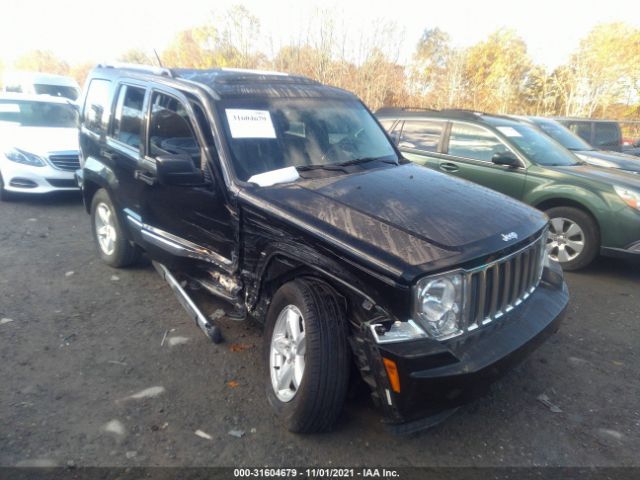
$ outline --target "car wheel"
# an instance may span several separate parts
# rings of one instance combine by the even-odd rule
[[[556,207],[545,211],[550,218],[549,235],[547,242],[547,253],[551,259],[560,262],[564,270],[575,270],[583,268],[590,264],[598,254],[600,243],[598,227],[594,219],[584,211],[570,207]]]
[[[99,253],[104,262],[113,267],[119,268],[133,264],[137,259],[139,253],[138,248],[134,245],[125,237],[121,223],[111,200],[106,190],[102,189],[97,191],[92,200],[91,208],[92,230],[97,247]]]
[[[265,329],[265,358],[268,369],[266,384],[267,397],[279,418],[290,431],[302,433],[329,431],[341,413],[346,395],[350,369],[345,312],[337,296],[330,287],[320,281],[296,280],[282,286],[274,296],[267,314]]]

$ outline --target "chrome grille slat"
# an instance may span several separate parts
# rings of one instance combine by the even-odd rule
[[[492,280],[492,284],[491,299],[489,311],[489,318],[494,318],[498,310],[498,305],[499,283],[499,274],[500,264],[496,264],[495,266],[491,267]]]
[[[54,167],[60,170],[70,171],[74,171],[80,168],[79,155],[49,155],[48,159]]]
[[[539,284],[542,269],[545,235],[541,235],[537,240],[522,249],[502,258],[470,271],[465,276],[467,287],[467,300],[464,309],[468,323],[466,331],[471,331],[500,317],[527,299]]]

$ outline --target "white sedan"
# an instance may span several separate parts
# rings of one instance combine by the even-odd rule
[[[76,106],[70,100],[44,95],[36,95],[2,94],[0,98],[0,199],[6,199],[14,192],[29,194],[40,194],[64,190],[79,190],[73,173],[79,168],[78,123],[78,114]]]

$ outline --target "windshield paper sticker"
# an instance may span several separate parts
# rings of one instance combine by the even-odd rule
[[[511,127],[504,126],[500,126],[496,128],[503,134],[508,137],[521,137],[521,135],[518,131]]]
[[[225,109],[226,114],[230,129],[233,138],[271,138],[275,139],[276,135],[269,111],[263,110],[235,109]]]

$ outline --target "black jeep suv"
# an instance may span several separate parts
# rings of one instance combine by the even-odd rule
[[[82,103],[81,144],[82,169],[77,173],[99,254],[109,266],[128,266],[144,250],[198,325],[214,342],[221,341],[220,326],[201,313],[202,291],[229,302],[228,317],[256,319],[264,325],[267,399],[291,431],[309,432],[329,429],[340,414],[353,371],[359,371],[388,423],[401,432],[426,427],[486,389],[489,383],[555,331],[569,298],[560,267],[544,256],[548,219],[541,213],[507,196],[406,162],[371,113],[353,94],[302,77],[263,72],[99,67],[90,74]]]

